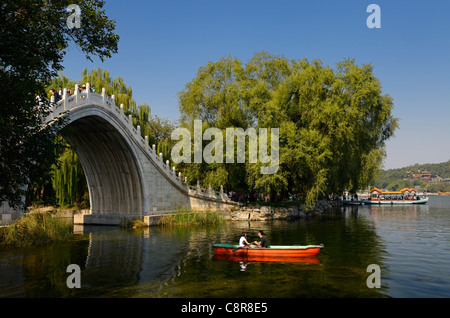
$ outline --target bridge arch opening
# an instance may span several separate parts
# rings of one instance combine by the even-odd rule
[[[64,139],[72,146],[78,157],[85,173],[89,191],[91,214],[115,215],[126,216],[133,218],[142,216],[146,208],[142,172],[137,156],[125,135],[114,125],[114,121],[107,120],[97,113],[87,116],[82,116],[74,119],[59,132]]]

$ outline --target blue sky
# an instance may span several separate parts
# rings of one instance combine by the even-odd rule
[[[383,91],[394,98],[394,116],[400,118],[400,127],[393,138],[387,142],[387,157],[384,163],[384,168],[397,168],[416,163],[436,163],[450,160],[450,22],[448,18],[450,10],[450,1],[364,1],[360,0],[342,1],[323,0],[319,1],[265,1],[261,0],[221,1],[182,1],[106,0],[105,10],[107,15],[116,21],[116,32],[120,35],[119,52],[102,64],[97,58],[92,62],[86,60],[78,48],[71,47],[64,60],[64,74],[76,81],[84,68],[92,69],[98,67],[108,69],[113,77],[121,76],[133,90],[133,96],[137,103],[149,103],[153,114],[173,120],[179,119],[177,94],[196,74],[199,67],[228,55],[247,61],[254,53],[262,50],[292,59],[319,59],[331,66],[345,58],[355,58],[357,65],[371,63],[374,67],[374,72],[383,85]],[[367,17],[371,14],[366,12],[367,6],[373,3],[379,5],[381,10],[381,29],[369,29],[366,24]]]

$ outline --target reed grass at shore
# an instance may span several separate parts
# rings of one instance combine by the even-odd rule
[[[0,243],[7,245],[20,246],[26,246],[64,240],[68,240],[73,238],[73,227],[71,223],[50,213],[27,213],[26,215],[16,221],[11,225],[2,228],[0,232]]]
[[[188,209],[183,208],[179,208],[175,213],[162,216],[160,220],[158,221],[158,225],[165,226],[190,226],[197,225],[218,224],[224,222],[224,218],[218,212],[210,211],[195,211]]]
[[[143,222],[143,221],[139,219],[133,220],[124,219],[119,223],[119,227],[126,228],[140,228],[147,227],[147,224]]]

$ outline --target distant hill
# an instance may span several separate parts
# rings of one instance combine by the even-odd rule
[[[405,187],[415,187],[422,190],[427,190],[431,192],[446,191],[450,191],[450,160],[446,162],[434,164],[417,164],[401,168],[395,169],[381,170],[378,180],[375,182],[374,186],[378,188],[393,190],[398,190]]]

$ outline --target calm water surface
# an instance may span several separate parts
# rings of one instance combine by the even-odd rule
[[[432,196],[427,205],[413,206],[366,206],[355,208],[344,208],[328,215],[295,221],[247,222],[231,222],[218,226],[167,229],[155,227],[143,230],[126,230],[113,227],[94,226],[78,228],[84,232],[76,241],[26,248],[0,248],[0,297],[161,297],[194,298],[264,297],[268,298],[325,297],[450,297],[450,197]],[[267,263],[257,262],[245,264],[239,262],[214,260],[212,245],[216,243],[237,243],[240,233],[246,231],[250,240],[255,240],[260,229],[266,232],[270,245],[288,245],[325,244],[314,263]],[[81,289],[69,289],[65,283],[69,275],[66,271],[68,264],[78,264],[81,269]],[[367,268],[372,263],[381,267],[381,288],[368,288],[366,281],[369,275]]]

